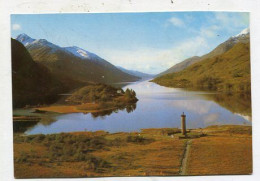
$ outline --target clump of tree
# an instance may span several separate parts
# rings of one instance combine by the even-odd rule
[[[125,99],[126,97],[127,102],[131,102],[135,103],[138,99],[136,98],[136,94],[134,90],[130,89],[127,88],[124,94]]]
[[[100,103],[100,105],[104,105],[101,107],[109,107],[111,103],[119,105],[121,101],[123,104],[128,103],[135,103],[138,99],[136,98],[136,94],[134,90],[130,89],[127,88],[125,92],[122,88],[116,88],[109,85],[101,84],[92,84],[94,85],[89,85],[82,88],[74,92],[67,100],[68,103],[75,104],[96,103]]]
[[[92,84],[94,85],[89,85],[82,88],[74,92],[67,100],[67,102],[75,104],[76,103],[80,104],[85,103],[89,103],[96,102],[96,103],[100,102],[104,102],[111,101],[116,98],[123,95],[124,93],[123,89],[119,88],[116,88],[109,85],[101,84]]]

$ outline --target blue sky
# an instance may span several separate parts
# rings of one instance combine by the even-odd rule
[[[67,14],[51,14],[11,15],[11,37],[16,38],[20,33],[25,33],[35,39],[45,39],[62,47],[69,46],[77,46],[94,53],[100,56],[115,65],[118,65],[128,69],[136,70],[148,73],[159,73],[178,63],[183,60],[192,56],[199,56],[205,54],[230,37],[237,34],[249,26],[249,13],[223,12],[160,12],[156,13],[121,13]]]

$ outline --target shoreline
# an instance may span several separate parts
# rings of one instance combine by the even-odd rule
[[[117,103],[110,101],[109,102],[93,103],[89,103],[70,105],[63,104],[61,105],[51,105],[44,107],[36,107],[32,108],[35,109],[37,111],[42,111],[58,113],[96,113],[106,111],[111,111],[122,108],[127,108],[125,107],[130,106],[136,104],[136,102],[125,102]]]
[[[81,105],[49,105],[51,106],[43,107],[39,107],[35,108],[35,109],[48,112],[61,113],[61,114],[72,113],[93,113],[105,111],[116,109],[116,107],[107,108],[103,109],[91,109],[89,110],[79,109],[76,107]],[[86,105],[85,103],[84,105]],[[89,107],[91,107],[90,105]]]
[[[221,131],[227,131],[229,127],[233,127],[231,128],[234,129],[244,128],[248,127],[252,129],[252,125],[243,125],[245,124],[237,125],[228,124],[226,125],[213,125],[207,126],[203,128],[188,128],[186,129],[188,138],[187,136],[186,138],[182,136],[181,135],[181,128],[170,127],[156,128],[143,128],[137,131],[123,131],[111,132],[104,130],[97,130],[93,131],[89,130],[83,131],[78,131],[60,132],[50,133],[46,134],[42,133],[33,134],[23,135],[26,136],[47,135],[69,134],[94,134],[94,136],[96,132],[99,133],[101,132],[112,135],[117,134],[134,134],[147,133],[149,132],[157,134],[161,133],[162,134],[169,134],[168,136],[172,135],[176,135],[182,139],[187,139],[192,138],[188,136],[191,135],[196,137],[200,137],[204,136],[202,134],[207,132],[204,131],[210,131],[208,130],[215,131],[213,130],[224,129]],[[36,121],[34,122],[39,122],[39,120],[28,120],[28,122],[31,122]],[[189,133],[199,133],[193,135]],[[22,121],[21,119],[21,122],[25,122],[27,121]],[[17,133],[13,132],[15,133],[13,134],[19,134]],[[19,122],[20,120],[16,121]]]

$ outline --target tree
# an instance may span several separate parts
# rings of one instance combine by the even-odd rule
[[[126,98],[130,98],[129,99],[133,96],[131,96],[131,91],[127,88],[125,92],[125,93]]]
[[[136,94],[134,90],[131,90],[132,96],[135,97],[136,97]]]

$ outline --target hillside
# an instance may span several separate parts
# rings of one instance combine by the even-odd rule
[[[188,88],[197,89],[214,90],[232,92],[250,92],[251,88],[250,73],[250,47],[249,42],[237,42],[234,46],[224,53],[216,56],[204,59],[201,61],[194,64],[179,72],[172,73],[164,75],[156,78],[152,81],[164,86],[175,87]]]
[[[176,72],[180,71],[193,64],[194,63],[195,63],[201,60],[201,57],[197,56],[196,56],[186,59],[183,61],[173,66],[167,70],[155,76],[157,77],[170,73]]]
[[[12,74],[13,106],[14,108],[18,107],[22,107],[26,105],[34,105],[41,104],[52,103],[57,100],[57,94],[62,92],[66,90],[64,86],[56,79],[51,75],[48,69],[34,61],[24,46],[19,42],[17,40],[11,39],[12,61]]]
[[[238,35],[230,37],[227,41],[223,42],[210,52],[200,57],[199,56],[195,56],[187,59],[173,66],[167,70],[157,75],[157,77],[170,73],[172,73],[180,71],[195,63],[199,62],[208,58],[211,58],[215,56],[220,55],[226,52],[232,48],[235,45],[240,42],[241,43],[248,43],[249,41],[250,34],[249,32],[249,28],[247,28],[242,31]]]
[[[110,83],[130,81],[135,81],[140,78],[133,76],[123,72],[105,60],[92,53],[86,51],[77,47],[67,47],[63,48],[51,43],[44,39],[35,40],[25,34],[21,34],[16,39],[23,43],[31,55],[33,60],[47,67],[51,72],[56,77],[64,84],[69,87],[76,87],[81,86],[88,82],[93,82]]]

